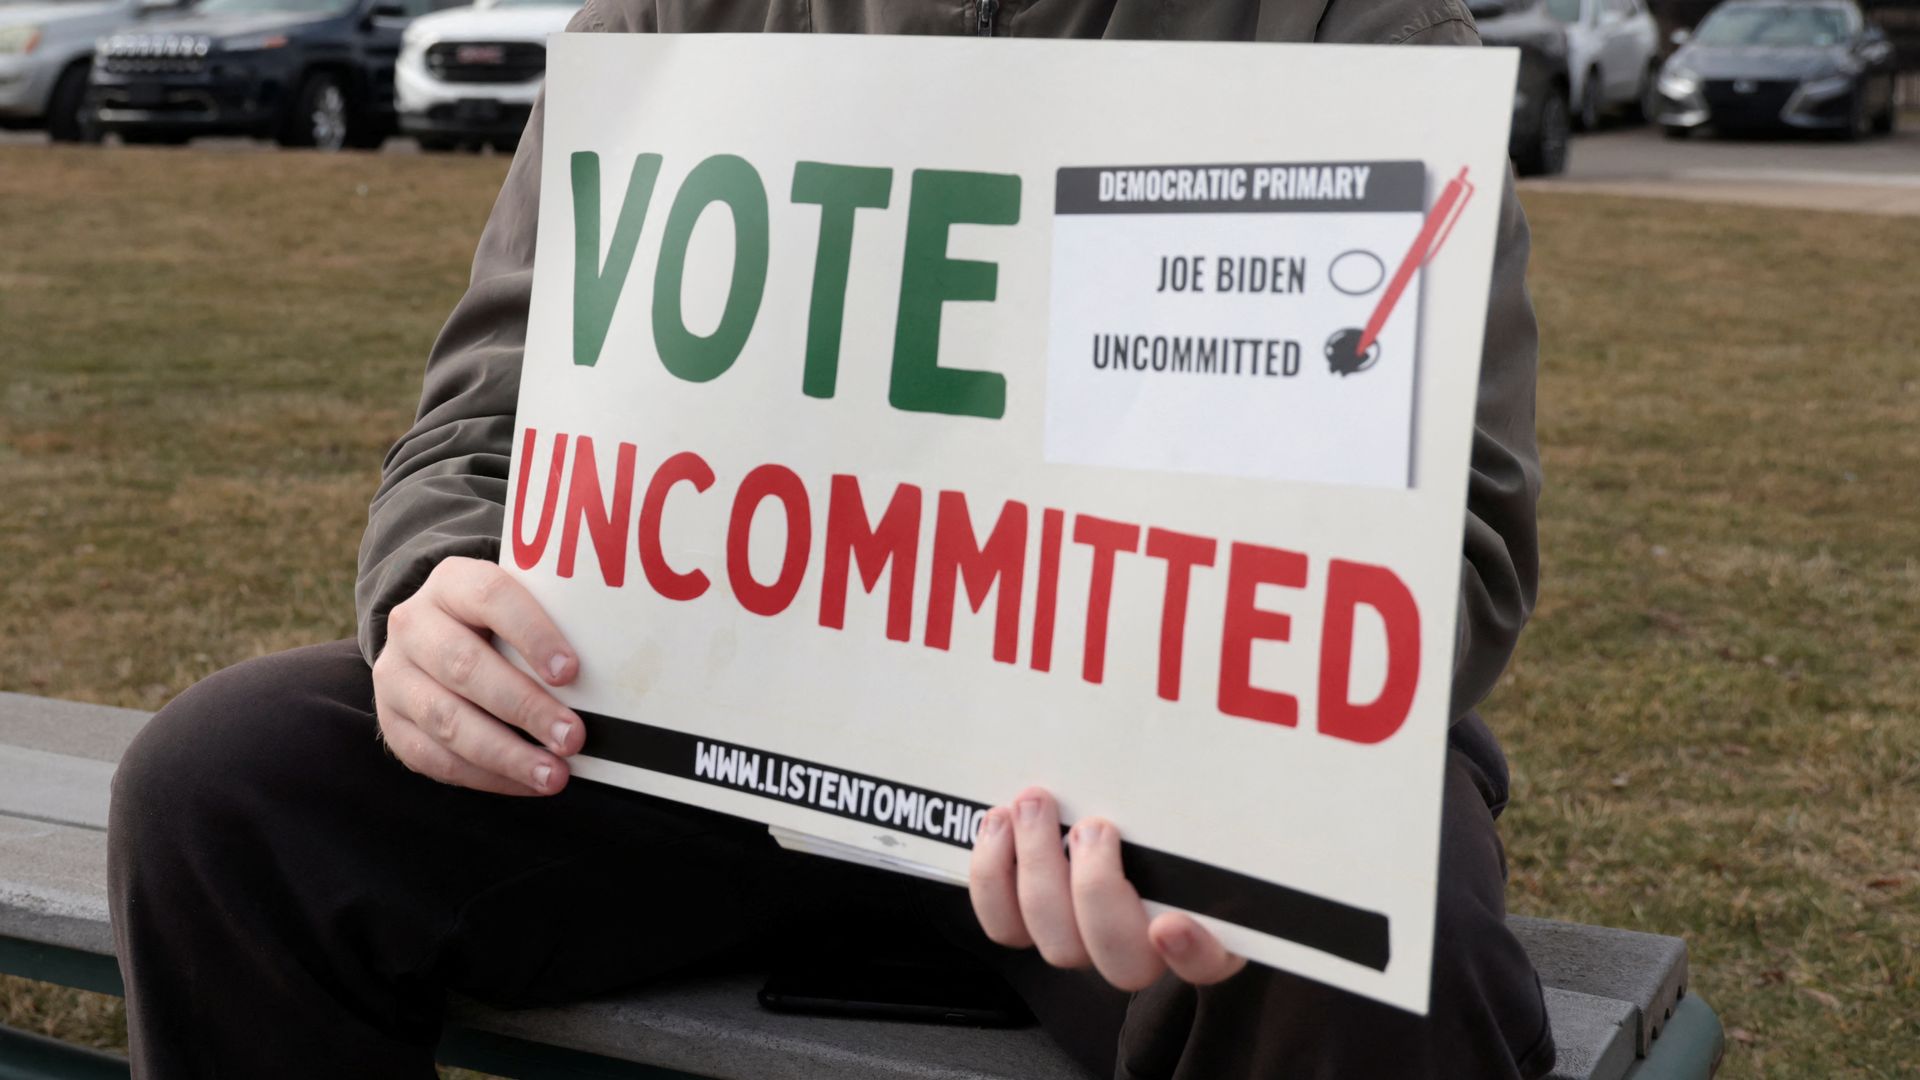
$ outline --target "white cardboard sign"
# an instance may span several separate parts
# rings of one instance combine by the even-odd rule
[[[1515,58],[1508,50],[777,36],[560,35],[552,41],[535,277],[501,560],[551,612],[581,655],[582,678],[561,696],[589,719],[576,774],[767,822],[786,843],[961,882],[979,815],[1032,783],[1053,791],[1067,819],[1103,814],[1123,832],[1128,871],[1153,909],[1186,909],[1249,957],[1419,1012],[1427,1007],[1440,804],[1468,454]]]

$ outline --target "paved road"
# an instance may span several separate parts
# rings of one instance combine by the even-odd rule
[[[195,139],[188,146],[194,150],[221,152],[268,152],[278,148],[272,142],[240,138],[219,137]],[[14,131],[0,130],[0,147],[17,146],[46,145],[48,141],[44,133],[31,131]],[[418,147],[411,139],[395,137],[384,143],[383,152],[418,153]]]
[[[1544,190],[1578,191],[1817,209],[1920,216],[1920,115],[1908,112],[1895,135],[1853,142],[1804,137],[1749,138],[1739,139],[1704,136],[1675,141],[1646,126],[1609,130],[1578,138],[1573,145],[1569,172],[1561,177],[1527,181],[1524,186]]]
[[[1581,191],[1883,213],[1920,215],[1920,114],[1908,113],[1896,135],[1857,142],[1801,137],[1738,139],[1698,136],[1684,140],[1667,139],[1651,126],[1623,126],[1575,138],[1567,175],[1525,183],[1543,190]],[[202,139],[192,144],[193,149],[224,152],[267,152],[272,144],[241,139]],[[0,131],[0,147],[45,143],[43,134]],[[417,153],[410,139],[389,139],[385,153]]]
[[[1908,114],[1906,128],[1892,136],[1853,143],[1811,138],[1737,139],[1698,137],[1685,140],[1668,140],[1650,126],[1623,126],[1575,137],[1568,174],[1549,183],[1625,180],[1744,179],[1778,179],[1792,174],[1806,179],[1856,177],[1873,182],[1920,182],[1920,114]],[[221,138],[195,140],[193,149],[226,151],[273,150],[272,144],[253,140]],[[0,131],[0,146],[45,144],[41,133]],[[389,139],[386,152],[418,152],[411,139]]]
[[[1908,126],[1892,135],[1853,142],[1803,137],[1755,138],[1696,137],[1670,140],[1649,126],[1624,127],[1575,138],[1567,181],[1639,179],[1765,179],[1793,175],[1851,179],[1857,182],[1920,182],[1920,116],[1908,115]]]

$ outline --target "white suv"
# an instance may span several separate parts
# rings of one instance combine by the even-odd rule
[[[1566,26],[1572,112],[1576,126],[1589,131],[1597,127],[1604,113],[1618,107],[1639,110],[1647,117],[1659,64],[1660,37],[1658,27],[1644,0],[1547,0],[1550,13]]]
[[[441,151],[487,144],[509,151],[518,143],[544,76],[547,35],[561,31],[580,6],[580,0],[482,0],[474,6],[441,11],[413,20],[406,32],[395,76],[401,131],[414,136],[424,150]]]

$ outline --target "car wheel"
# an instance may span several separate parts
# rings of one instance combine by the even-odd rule
[[[1564,171],[1567,164],[1571,122],[1565,92],[1554,86],[1541,96],[1532,141],[1513,159],[1516,170],[1523,175],[1554,175]]]
[[[49,136],[53,141],[97,143],[102,138],[89,94],[90,65],[83,62],[72,65],[62,73],[50,98],[46,123]]]
[[[310,147],[326,152],[338,151],[348,144],[350,122],[352,113],[345,90],[338,75],[324,71],[310,73],[301,83],[288,114],[284,118],[276,141],[285,147]]]
[[[1601,77],[1600,71],[1596,68],[1587,72],[1584,82],[1577,119],[1577,130],[1592,132],[1599,128],[1602,114]]]

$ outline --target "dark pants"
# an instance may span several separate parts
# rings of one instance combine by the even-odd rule
[[[781,851],[762,826],[580,780],[553,798],[505,798],[444,786],[406,770],[378,742],[369,669],[350,641],[255,660],[213,676],[176,699],[136,738],[113,781],[110,884],[136,1074],[150,1078],[427,1077],[448,989],[501,1005],[565,1002],[730,956],[756,956],[852,910],[898,911],[991,961],[1024,997],[1051,1035],[1098,1076],[1219,1080],[1241,1077],[1540,1077],[1551,1065],[1552,1043],[1536,974],[1503,920],[1504,859],[1491,816],[1458,752],[1449,755],[1431,1014],[1427,1019],[1257,966],[1215,987],[1196,989],[1169,978],[1132,997],[1109,988],[1092,973],[1051,970],[1033,954],[989,945],[975,925],[963,890]]]

